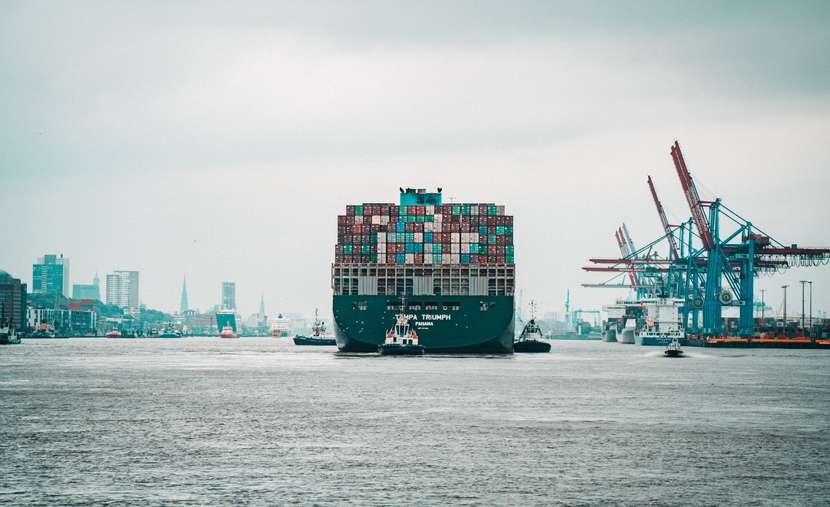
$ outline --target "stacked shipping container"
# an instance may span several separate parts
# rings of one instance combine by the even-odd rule
[[[338,217],[338,239],[335,249],[335,264],[428,265],[514,265],[513,217],[505,214],[504,206],[476,203],[415,206],[366,203],[362,205],[347,206],[346,214]]]

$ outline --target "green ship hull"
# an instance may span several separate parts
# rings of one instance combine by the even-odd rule
[[[427,353],[485,353],[508,354],[513,353],[514,327],[514,296],[408,296],[406,313],[419,338],[419,342]],[[377,352],[385,337],[386,332],[393,326],[400,311],[400,298],[387,296],[334,295],[333,300],[333,310],[337,347],[344,352]]]

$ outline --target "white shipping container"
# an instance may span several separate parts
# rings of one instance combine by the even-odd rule
[[[380,233],[377,233],[377,240],[378,244],[385,243],[386,243],[386,239],[387,233],[382,232],[378,232]]]
[[[457,253],[453,253],[452,255],[451,253],[452,264],[459,264],[460,262],[460,255]]]
[[[425,253],[424,256],[424,264],[432,264],[433,260],[433,255],[430,253]]]
[[[451,253],[454,254],[458,254],[460,251],[460,244],[458,243],[452,243],[451,246]]]
[[[424,208],[426,208],[425,211],[426,215],[434,215],[434,206],[430,205],[429,205]]]
[[[451,235],[451,241],[453,244],[460,243],[460,233],[456,232],[452,232]]]
[[[363,216],[355,216],[354,219],[354,223],[357,224],[363,224]]]
[[[478,243],[479,241],[479,233],[475,232],[476,233],[470,233],[470,243]]]
[[[386,232],[387,241],[391,243],[396,241],[397,234],[394,232],[388,232],[387,234]]]
[[[380,220],[380,215],[372,215],[371,219],[371,223],[375,225],[379,225],[381,223]]]
[[[433,228],[433,232],[442,232],[442,224],[437,222],[435,222]]]
[[[431,222],[428,222],[424,223],[424,232],[434,232],[434,224]]]
[[[435,216],[434,214],[434,221],[437,222],[442,222],[442,216],[444,216],[440,214],[436,214]]]
[[[465,254],[471,253],[470,252],[470,247],[469,243],[461,243],[460,247],[461,245],[460,253]]]
[[[470,214],[473,215],[479,215],[479,210],[478,205],[474,205],[471,205]]]
[[[386,252],[386,243],[378,243],[377,248],[377,253],[380,254],[385,254]]]
[[[388,225],[389,221],[389,216],[387,215],[381,215],[380,218],[380,224],[383,225]]]
[[[417,243],[423,243],[423,233],[419,232],[415,232],[414,235],[414,242]]]
[[[414,264],[414,254],[408,253],[407,255],[406,253],[405,262],[407,264]]]
[[[500,216],[503,216],[505,213],[505,206],[503,205],[498,205],[497,208],[496,214]]]

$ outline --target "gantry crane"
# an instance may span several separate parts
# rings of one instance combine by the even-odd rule
[[[590,259],[591,263],[604,265],[582,268],[588,271],[602,271],[635,274],[663,275],[667,281],[670,295],[685,300],[682,307],[683,321],[688,333],[714,336],[722,334],[722,310],[725,305],[739,307],[739,336],[752,337],[754,330],[754,279],[759,272],[780,270],[795,266],[813,266],[830,262],[830,248],[806,248],[795,245],[785,246],[726,206],[719,198],[712,201],[702,201],[678,143],[676,140],[670,152],[683,192],[691,213],[691,219],[673,228],[669,223],[650,176],[648,183],[665,235],[636,251],[631,244],[627,245],[628,254],[619,259]],[[668,244],[668,259],[660,259],[650,254],[651,248],[662,240]],[[702,312],[702,327],[698,321],[698,314]],[[614,286],[610,283],[587,286]]]

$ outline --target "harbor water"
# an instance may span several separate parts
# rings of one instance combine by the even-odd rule
[[[830,501],[830,351],[686,349],[687,359],[664,359],[660,349],[591,341],[555,341],[550,354],[501,356],[431,356],[403,358],[338,354],[333,347],[295,347],[289,339],[247,338],[33,340],[0,349],[0,505],[65,505],[140,503],[144,505],[274,504],[538,505],[661,504],[827,505]]]

